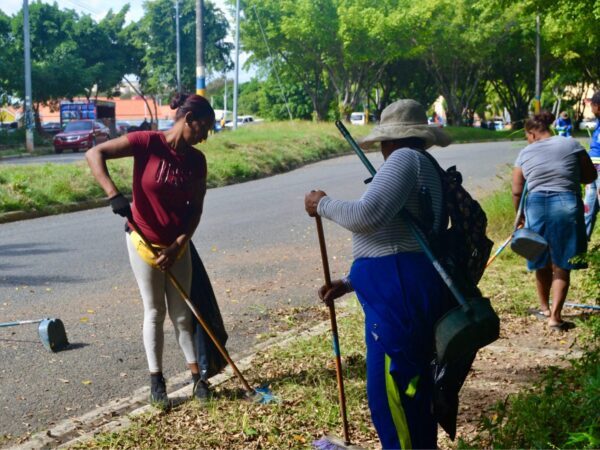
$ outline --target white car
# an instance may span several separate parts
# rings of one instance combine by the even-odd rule
[[[238,127],[256,123],[256,122],[253,116],[245,115],[247,116],[238,116],[237,121],[237,125]],[[229,120],[225,123],[225,127],[229,128],[233,128],[233,120]]]
[[[356,125],[365,125],[366,123],[366,116],[364,112],[352,112],[350,116],[350,120],[351,124]],[[369,123],[374,123],[375,119],[373,114],[369,114],[368,119]]]
[[[579,126],[580,130],[583,130],[588,129],[591,131],[595,130],[597,121],[596,119],[585,119],[581,121]]]

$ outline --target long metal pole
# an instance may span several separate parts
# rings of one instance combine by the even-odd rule
[[[537,115],[540,111],[541,107],[540,100],[541,102],[541,66],[540,33],[540,18],[539,13],[536,17],[536,59],[535,82],[535,93],[534,110]]]
[[[28,152],[32,153],[34,149],[33,129],[32,98],[31,73],[30,42],[29,15],[28,0],[23,0],[23,7],[24,33],[24,52],[25,74],[25,116],[26,138],[26,148]]]
[[[203,21],[203,0],[196,0],[196,94],[206,97],[205,71],[204,56]]]
[[[227,77],[225,73],[224,82],[224,109],[223,116],[226,122],[227,104],[227,96],[228,98],[227,91]]]
[[[179,0],[175,0],[176,20],[176,66],[177,88],[177,92],[181,94],[181,76],[180,53],[180,40],[179,7]]]
[[[235,21],[236,25],[235,36],[235,73],[234,80],[233,103],[233,130],[237,129],[238,107],[238,96],[239,74],[239,23],[240,13],[239,0],[236,0],[236,4]]]

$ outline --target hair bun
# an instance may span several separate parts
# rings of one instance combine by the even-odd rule
[[[187,94],[179,93],[174,96],[170,103],[170,108],[174,110],[178,109],[179,107],[183,105],[188,97],[188,95]]]
[[[556,117],[555,116],[552,112],[545,110],[544,110],[540,112],[538,116],[538,120],[548,126],[549,126],[554,123]]]

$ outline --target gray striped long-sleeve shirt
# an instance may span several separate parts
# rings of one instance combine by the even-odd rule
[[[337,223],[353,233],[353,259],[364,257],[379,257],[404,252],[420,252],[421,248],[399,212],[405,207],[414,217],[420,217],[418,192],[421,186],[427,186],[432,199],[435,229],[439,229],[442,205],[442,193],[440,176],[433,164],[426,156],[417,151],[406,148],[402,148],[394,151],[386,160],[361,198],[355,201],[336,200],[326,196],[320,200],[317,209],[318,214]]]

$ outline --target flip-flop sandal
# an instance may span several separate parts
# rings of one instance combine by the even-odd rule
[[[547,320],[549,317],[549,312],[548,310],[548,315],[544,314],[544,312],[542,310],[534,308],[530,308],[527,310],[528,314],[532,315],[541,320]]]
[[[567,331],[573,328],[575,328],[575,324],[571,322],[565,321],[562,322],[557,324],[551,325],[549,325],[550,330],[554,331],[558,331],[562,332]]]

